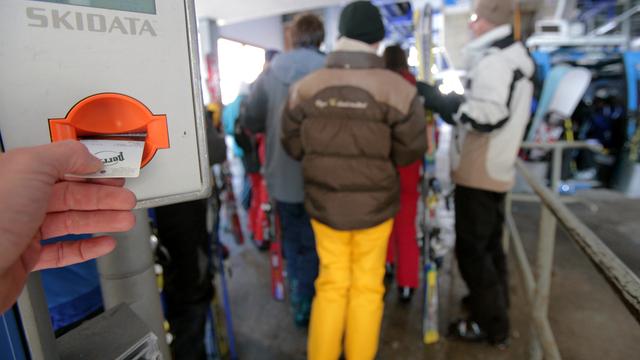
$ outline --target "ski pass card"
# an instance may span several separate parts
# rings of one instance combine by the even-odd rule
[[[139,176],[142,155],[145,141],[117,140],[80,140],[80,142],[86,146],[91,153],[102,161],[104,166],[103,169],[93,174],[81,175],[71,175],[73,176],[87,178],[135,178]]]

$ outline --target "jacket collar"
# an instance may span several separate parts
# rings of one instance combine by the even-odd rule
[[[511,33],[506,36],[492,43],[490,47],[495,48],[503,49],[507,48],[515,43],[515,39]]]
[[[336,41],[335,46],[335,51],[361,52],[367,53],[376,54],[376,50],[366,43],[361,41],[349,38],[342,36]]]
[[[466,51],[482,51],[495,46],[501,48],[507,47],[513,43],[513,35],[512,28],[510,24],[506,24],[495,28],[470,42],[465,48]],[[506,45],[507,39],[511,39],[510,43]]]
[[[370,45],[363,42],[348,38],[342,37],[335,43],[335,51],[329,54],[326,61],[327,67],[332,68],[356,69],[379,68],[384,68],[384,63],[383,59],[376,55],[376,51]]]
[[[507,24],[495,28],[472,41],[462,49],[465,60],[465,69],[469,70],[475,67],[480,60],[486,55],[488,50],[495,47],[502,49],[512,44],[513,40],[508,40],[513,38],[511,25]]]

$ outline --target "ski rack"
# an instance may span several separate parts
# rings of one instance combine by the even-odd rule
[[[591,31],[585,35],[581,36],[551,35],[535,34],[527,40],[526,44],[528,48],[541,47],[619,47],[626,50],[629,46],[631,41],[629,34],[617,35],[606,35],[610,32],[631,19],[635,15],[640,14],[640,4],[634,6],[605,24]],[[555,19],[560,19],[560,6]]]
[[[625,71],[627,79],[627,102],[630,120],[628,125],[627,134],[628,137],[631,141],[631,148],[630,157],[633,162],[638,161],[638,150],[640,138],[640,126],[637,124],[640,119],[638,115],[639,89],[638,89],[640,78],[640,52],[626,52],[623,56],[625,67]]]
[[[625,36],[617,35],[587,36],[582,36],[570,37],[550,35],[531,36],[526,42],[526,46],[529,48],[544,47],[552,47],[556,48],[563,47],[625,47],[628,43],[629,39]]]
[[[624,64],[624,75],[626,79],[626,97],[628,120],[626,131],[626,141],[623,152],[624,160],[623,165],[616,172],[612,187],[627,194],[631,190],[629,182],[635,172],[634,165],[638,163],[640,150],[640,112],[638,108],[639,99],[640,59],[640,51],[626,50],[626,37],[617,35],[613,36],[604,35],[602,36],[580,37],[573,39],[558,39],[557,37],[531,38],[527,43],[537,67],[538,80],[543,80],[549,73],[553,65],[571,61],[575,62],[580,57],[591,56],[595,53],[603,59],[618,59]],[[607,43],[607,39],[618,39],[617,43]]]

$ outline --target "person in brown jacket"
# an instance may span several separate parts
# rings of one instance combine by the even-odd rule
[[[396,167],[411,164],[422,156],[426,148],[425,124],[422,104],[416,95],[416,89],[399,75],[384,68],[384,61],[376,55],[376,50],[385,33],[379,10],[368,1],[357,1],[344,8],[340,20],[340,39],[336,42],[335,51],[328,56],[326,68],[313,72],[292,86],[288,101],[283,113],[281,138],[284,148],[291,157],[302,161],[306,209],[311,217],[320,261],[320,268],[312,310],[308,348],[308,359],[339,359],[344,334],[346,359],[373,359],[376,354],[383,308],[385,261],[388,240],[399,204],[399,182]]]

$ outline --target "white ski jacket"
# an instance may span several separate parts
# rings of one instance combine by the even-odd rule
[[[503,25],[483,35],[472,42],[465,48],[470,64],[465,94],[457,108],[448,118],[456,124],[451,150],[452,179],[456,184],[468,187],[497,192],[507,192],[512,188],[515,177],[515,163],[530,115],[533,92],[533,84],[531,80],[535,71],[535,66],[522,42],[514,42],[510,25]]]

